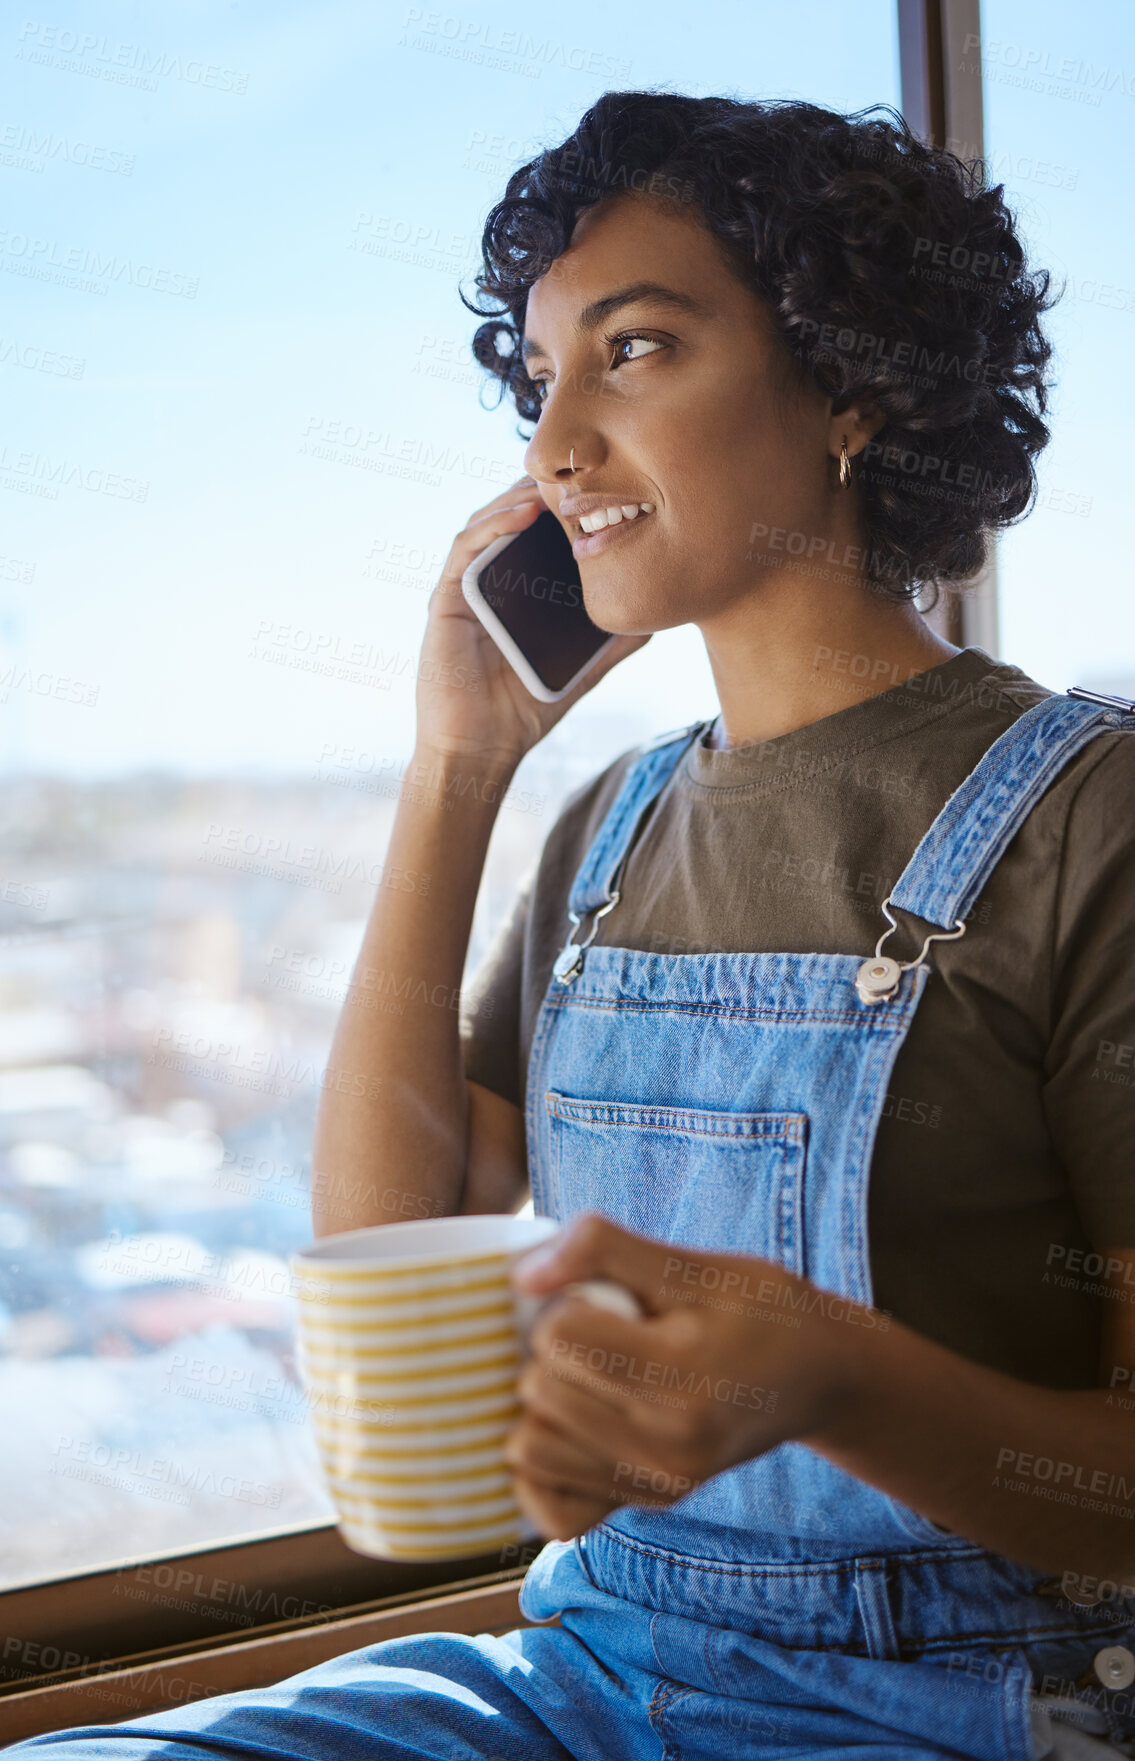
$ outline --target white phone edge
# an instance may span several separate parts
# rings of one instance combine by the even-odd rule
[[[543,683],[480,591],[479,574],[519,534],[505,534],[495,540],[469,564],[462,576],[463,596],[485,629],[530,693],[540,701],[551,703],[563,699],[591,669],[617,638],[613,634],[561,689],[553,690]]]

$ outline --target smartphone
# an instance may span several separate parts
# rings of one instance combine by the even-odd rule
[[[551,510],[544,509],[530,526],[518,534],[500,536],[467,567],[462,580],[464,598],[532,695],[544,702],[555,702],[568,694],[616,638],[593,623],[584,606],[580,576],[567,533]]]

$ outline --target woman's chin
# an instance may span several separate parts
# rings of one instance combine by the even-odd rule
[[[675,622],[685,622],[686,618],[668,618],[656,594],[636,591],[630,585],[607,581],[601,583],[591,580],[581,571],[585,607],[592,620],[599,628],[612,635],[644,635],[653,634]]]

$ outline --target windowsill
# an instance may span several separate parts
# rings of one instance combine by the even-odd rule
[[[101,1713],[90,1689],[96,1677],[106,1693],[111,1675],[203,1655],[247,1653],[248,1645],[339,1630],[347,1620],[409,1613],[425,1601],[514,1584],[540,1549],[540,1544],[514,1545],[480,1557],[417,1564],[391,1563],[352,1552],[333,1525],[314,1526],[172,1556],[143,1557],[91,1572],[15,1588],[0,1595],[0,1744],[13,1739],[10,1719],[26,1704],[48,1705],[43,1696],[86,1685],[90,1712],[44,1713],[40,1729],[58,1728],[61,1720],[88,1716],[100,1722],[131,1716],[132,1702],[119,1710],[106,1701]],[[72,1694],[67,1707],[80,1705]]]

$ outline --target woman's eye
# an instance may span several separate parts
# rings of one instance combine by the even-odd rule
[[[648,337],[636,335],[629,335],[615,339],[614,347],[617,355],[622,349],[641,343],[651,350],[656,350],[664,345]],[[642,357],[633,355],[621,355],[621,361],[631,360]]]
[[[611,366],[623,364],[644,357],[640,354],[620,354],[621,350],[629,348],[633,345],[643,345],[648,353],[665,347],[666,344],[652,338],[636,334],[617,337],[611,340],[610,345],[616,357]],[[550,382],[545,379],[530,379],[537,402],[542,405],[546,400]]]

